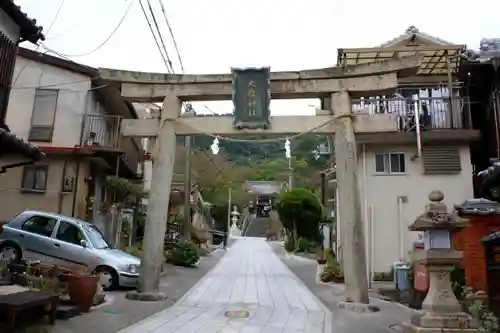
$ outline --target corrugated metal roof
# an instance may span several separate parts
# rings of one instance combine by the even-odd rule
[[[378,46],[366,48],[338,49],[338,65],[354,65],[363,64],[397,58],[419,55],[423,57],[419,73],[423,75],[440,75],[447,74],[449,69],[451,73],[457,72],[459,64],[460,56],[466,49],[465,45],[458,45],[452,44],[444,40],[419,31],[416,27],[411,26],[401,35],[393,39]]]

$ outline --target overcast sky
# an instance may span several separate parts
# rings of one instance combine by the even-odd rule
[[[186,73],[229,73],[230,67],[271,66],[272,71],[310,69],[336,65],[337,48],[348,47],[368,47],[375,46],[398,36],[412,25],[427,33],[457,44],[465,44],[470,48],[477,49],[481,38],[500,37],[500,22],[494,9],[496,0],[478,0],[462,3],[450,0],[423,0],[412,2],[388,0],[163,0],[178,45]],[[52,49],[67,55],[87,53],[102,43],[116,27],[131,1],[133,6],[115,35],[99,50],[87,56],[70,58],[76,61],[92,66],[141,71],[165,72],[166,69],[137,0],[16,0],[28,15],[37,19],[47,34],[46,44]],[[279,101],[272,104],[273,114],[315,112],[308,104],[318,105],[318,101]],[[158,0],[150,0],[176,71],[181,72],[169,33],[166,27]],[[231,112],[231,103],[206,103],[214,112]],[[64,1],[60,12],[52,28],[48,30],[60,5]],[[203,105],[197,105],[195,110],[204,112]]]

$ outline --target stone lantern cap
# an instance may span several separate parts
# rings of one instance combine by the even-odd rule
[[[417,218],[409,227],[409,231],[419,231],[440,230],[459,231],[467,226],[467,220],[460,217],[447,211],[447,206],[442,201],[444,198],[444,194],[439,190],[433,190],[428,197],[430,202],[426,206],[426,211]]]

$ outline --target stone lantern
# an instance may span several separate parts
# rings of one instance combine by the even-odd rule
[[[452,249],[451,233],[462,229],[467,225],[466,221],[447,212],[447,207],[442,201],[444,197],[443,193],[436,189],[429,194],[430,203],[426,207],[426,211],[418,217],[408,230],[424,232],[424,251],[415,253],[415,260],[426,265],[430,278],[430,283],[428,293],[422,305],[422,311],[412,316],[411,323],[404,325],[406,333],[417,332],[479,332],[477,328],[473,327],[471,317],[462,311],[462,307],[455,296],[451,287],[450,274],[462,258],[462,252]]]
[[[241,232],[237,224],[240,215],[241,215],[238,211],[236,206],[233,206],[233,209],[230,214],[231,216],[231,224],[229,232],[230,237],[236,237],[241,236]]]

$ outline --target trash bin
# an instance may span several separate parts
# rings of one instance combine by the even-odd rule
[[[407,263],[403,262],[395,262],[394,265],[394,280],[396,284],[396,289],[400,291],[410,290],[408,274],[410,270],[410,266]]]

